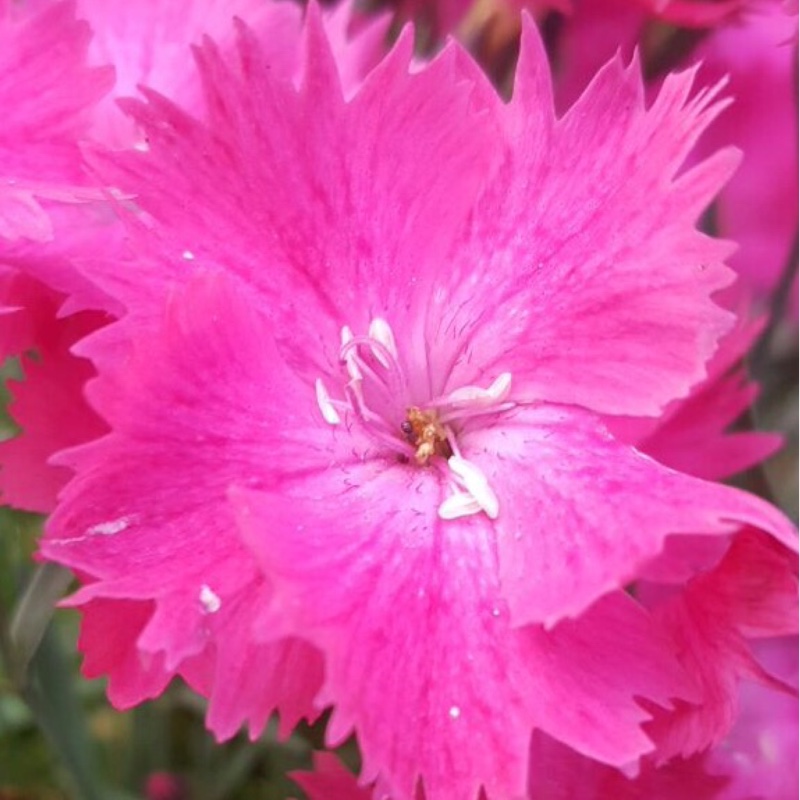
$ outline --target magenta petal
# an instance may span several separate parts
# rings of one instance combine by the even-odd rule
[[[172,299],[159,329],[138,337],[126,359],[93,383],[90,394],[96,407],[114,428],[110,435],[67,452],[60,458],[78,472],[65,489],[40,546],[45,557],[92,577],[72,602],[119,600],[153,601],[153,609],[137,635],[136,651],[154,654],[170,672],[186,670],[193,682],[208,687],[212,702],[209,720],[220,736],[230,736],[245,718],[256,733],[275,707],[287,714],[285,726],[315,714],[309,703],[318,690],[321,668],[319,658],[307,645],[292,643],[262,647],[252,642],[249,633],[264,589],[249,551],[240,543],[226,495],[229,484],[270,485],[275,481],[273,453],[301,435],[297,470],[336,463],[336,441],[327,426],[319,439],[301,432],[320,418],[312,389],[301,384],[283,364],[274,344],[270,347],[271,327],[225,279],[204,275]],[[282,675],[287,663],[295,669],[294,678]],[[275,401],[263,402],[272,385]],[[301,434],[288,424],[295,418]],[[104,347],[99,339],[87,349]]]
[[[92,367],[86,360],[77,358],[69,352],[74,341],[98,325],[99,315],[86,313],[63,319],[47,318],[38,320],[35,336],[36,358],[22,358],[24,381],[9,384],[11,399],[8,412],[21,429],[19,434],[0,443],[0,489],[4,502],[18,508],[47,514],[55,507],[57,494],[71,477],[71,471],[65,467],[48,463],[51,456],[57,451],[103,434],[107,427],[87,404],[83,394],[85,383],[95,374]]]
[[[78,647],[84,654],[82,669],[85,676],[91,678],[108,677],[108,696],[115,707],[124,709],[161,694],[174,674],[165,668],[162,656],[141,652],[136,645],[137,639],[153,610],[153,603],[149,601],[139,601],[98,599],[89,601],[79,606],[82,616],[81,630]]]
[[[345,768],[334,754],[325,752],[316,752],[313,758],[313,772],[295,772],[289,774],[311,800],[370,800],[373,795],[370,790],[359,785],[355,776]]]
[[[478,70],[452,45],[423,70],[409,72],[413,48],[411,30],[401,35],[391,52],[370,73],[346,101],[337,65],[353,53],[333,51],[318,12],[310,9],[304,29],[305,56],[295,83],[275,74],[255,32],[240,26],[236,58],[227,58],[209,41],[196,54],[209,108],[207,124],[191,117],[157,94],[146,91],[147,103],[129,102],[125,105],[147,134],[150,152],[97,155],[98,167],[107,181],[134,195],[154,224],[134,233],[137,261],[120,271],[117,259],[96,259],[88,273],[130,308],[151,316],[153,298],[202,267],[224,269],[251,285],[287,334],[285,344],[296,349],[298,364],[321,369],[319,338],[337,342],[341,325],[367,326],[367,310],[427,304],[430,278],[445,268],[447,252],[496,158],[497,120],[472,105]],[[186,197],[203,198],[201,203],[186,203]]]
[[[733,731],[721,745],[710,752],[709,760],[714,770],[729,776],[729,784],[719,800],[739,800],[753,797],[765,800],[796,800],[798,792],[798,718],[797,695],[780,692],[760,684],[742,684],[739,715]],[[797,636],[758,642],[757,653],[759,661],[765,663],[770,672],[796,687],[798,672],[798,645]]]
[[[258,737],[274,711],[279,713],[279,734],[287,737],[302,718],[312,722],[318,714],[313,702],[322,684],[323,663],[319,653],[305,641],[289,638],[266,643],[259,642],[253,635],[253,622],[269,601],[269,591],[263,583],[256,582],[218,613],[214,621],[218,635],[215,642],[203,659],[187,663],[180,672],[190,685],[210,699],[206,723],[219,739],[227,739],[237,733],[243,721],[247,722],[251,738]]]
[[[758,663],[751,650],[751,640],[797,633],[797,559],[795,554],[762,534],[747,530],[736,536],[728,553],[716,568],[690,581],[683,591],[656,608],[653,613],[675,641],[676,651],[703,688],[701,702],[694,704],[681,703],[678,710],[668,715],[657,712],[655,721],[648,729],[658,744],[659,760],[666,760],[677,754],[686,756],[715,745],[728,733],[736,720],[739,679],[749,678],[781,689],[780,682],[771,677]]]
[[[764,500],[724,486],[709,483],[672,471],[610,436],[594,416],[573,407],[543,406],[518,410],[503,421],[463,437],[465,455],[479,465],[500,497],[501,509],[496,523],[501,581],[515,624],[542,622],[549,626],[566,616],[577,616],[597,598],[635,578],[642,565],[661,551],[667,534],[727,535],[746,523],[761,527],[792,547],[797,545],[792,524]]]
[[[636,777],[628,777],[619,771],[589,759],[536,731],[532,739],[530,779],[528,797],[532,800],[676,800],[680,798],[695,800],[715,800],[728,782],[726,778],[714,774],[707,766],[707,759],[700,757],[684,760],[678,759],[659,768],[650,763],[644,765]]]
[[[235,18],[240,18],[255,26],[267,28],[272,35],[264,37],[270,47],[273,65],[283,73],[291,74],[294,66],[293,52],[297,47],[302,10],[290,3],[263,3],[256,0],[141,0],[135,3],[113,4],[98,0],[79,0],[80,14],[88,20],[94,31],[90,52],[93,63],[115,65],[116,81],[113,95],[100,104],[93,115],[93,135],[99,140],[113,146],[128,146],[141,137],[129,119],[124,116],[114,101],[118,98],[135,95],[138,85],[144,85],[168,95],[185,107],[198,112],[202,109],[202,93],[192,59],[190,45],[200,43],[204,35],[210,35],[226,47],[231,47]]]
[[[244,533],[274,588],[273,618],[316,644],[325,655],[326,674],[319,702],[334,705],[328,740],[334,745],[356,730],[364,757],[363,780],[377,779],[395,798],[411,798],[420,775],[429,800],[474,796],[482,784],[490,797],[519,795],[524,791],[530,731],[537,726],[577,749],[609,763],[625,764],[652,747],[638,726],[645,719],[634,696],[652,697],[659,704],[690,689],[648,616],[621,592],[603,599],[577,621],[568,621],[547,633],[540,626],[513,627],[498,579],[496,548],[490,522],[482,518],[442,522],[435,513],[441,491],[433,477],[398,466],[390,470],[368,464],[347,476],[325,474],[284,485],[280,494],[241,490],[231,495]],[[272,625],[265,619],[264,634],[269,635]]]
[[[659,418],[636,419],[616,418],[608,420],[609,429],[619,438],[631,444],[667,466],[709,480],[722,480],[759,463],[777,450],[782,442],[780,435],[756,431],[730,430],[742,414],[748,410],[758,395],[758,385],[747,377],[744,360],[763,328],[762,324],[743,320],[721,340],[719,348],[709,363],[707,378],[692,388],[689,396],[671,403]]]
[[[44,241],[52,237],[52,225],[39,200],[52,196],[69,197],[76,187],[87,182],[82,172],[78,141],[87,131],[89,110],[110,87],[113,75],[109,68],[90,69],[87,65],[87,53],[90,31],[85,22],[75,20],[75,2],[53,2],[38,10],[0,7],[0,106],[4,114],[0,142],[0,239]]]
[[[475,381],[476,364],[486,373],[512,372],[519,394],[531,399],[576,404],[601,412],[652,415],[701,379],[717,340],[733,321],[710,297],[733,280],[733,273],[722,263],[732,247],[703,235],[695,228],[698,218],[731,173],[738,156],[724,152],[689,171],[681,171],[694,143],[725,105],[716,98],[719,87],[691,95],[694,73],[669,76],[653,103],[647,108],[637,61],[625,69],[615,58],[601,70],[575,106],[556,121],[548,88],[549,67],[535,33],[528,28],[522,42],[523,56],[517,76],[518,90],[508,107],[507,162],[477,204],[463,243],[456,249],[437,341],[443,362],[455,362],[449,388]],[[452,342],[457,330],[460,340],[454,354]],[[654,341],[670,344],[655,349]]]
[[[777,2],[759,3],[736,23],[719,27],[703,40],[695,57],[702,63],[701,76],[707,83],[726,75],[730,82],[730,93],[736,100],[709,130],[698,149],[703,155],[725,145],[735,145],[743,151],[742,165],[718,199],[717,217],[720,234],[737,241],[739,248],[729,261],[755,299],[766,304],[792,261],[798,228],[798,127],[796,81],[797,5],[793,11]],[[797,283],[788,294],[796,315]]]

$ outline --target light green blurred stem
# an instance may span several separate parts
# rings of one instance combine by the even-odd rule
[[[97,766],[85,723],[85,716],[73,689],[73,670],[61,647],[56,631],[51,628],[45,632],[40,645],[30,661],[29,677],[20,690],[20,695],[28,705],[39,727],[47,738],[65,771],[71,794],[76,800],[107,800],[108,794],[99,783]]]
[[[70,795],[75,800],[109,800],[110,795],[100,783],[93,748],[87,731],[84,712],[74,692],[74,667],[71,659],[67,658],[60,643],[58,633],[50,624],[56,603],[63,595],[71,580],[70,572],[51,564],[45,564],[35,569],[6,626],[0,615],[0,646],[11,683],[20,698],[27,704],[36,723],[47,739],[62,768]]]
[[[13,682],[20,688],[24,688],[28,678],[28,667],[38,648],[53,616],[55,603],[64,595],[72,579],[71,572],[57,565],[48,563],[36,568],[22,596],[16,605],[11,620],[8,633],[10,662],[9,668]]]

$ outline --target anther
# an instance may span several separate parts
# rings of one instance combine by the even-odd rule
[[[315,387],[316,399],[324,420],[329,424],[334,425],[340,424],[341,419],[333,404],[329,394],[321,379],[315,380]]]
[[[398,357],[398,353],[392,329],[386,321],[380,317],[376,317],[370,322],[368,336],[381,344],[395,361]],[[389,369],[391,365],[379,348],[374,348],[373,352],[375,356],[385,368]]]
[[[453,455],[448,460],[448,466],[461,482],[466,490],[477,502],[482,510],[492,519],[496,519],[499,512],[499,502],[497,496],[491,488],[485,475],[475,464],[459,456]]]

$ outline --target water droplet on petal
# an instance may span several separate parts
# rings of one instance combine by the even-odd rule
[[[199,598],[201,604],[205,612],[205,613],[212,614],[218,612],[221,607],[222,603],[221,599],[209,586],[204,584],[201,588]]]

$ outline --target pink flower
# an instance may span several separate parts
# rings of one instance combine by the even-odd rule
[[[52,238],[51,222],[40,204],[43,198],[78,202],[82,196],[80,187],[84,184],[77,142],[85,129],[88,110],[109,88],[112,76],[108,68],[89,69],[86,62],[89,33],[88,25],[75,21],[74,2],[52,3],[39,13],[23,11],[2,0],[0,4],[0,105],[5,111],[0,135],[0,248],[5,240],[23,239],[42,241]]]
[[[623,766],[654,748],[641,726],[649,717],[639,697],[662,709],[697,693],[668,636],[623,588],[662,550],[666,536],[726,536],[748,523],[793,546],[794,532],[780,514],[755,497],[665,468],[607,432],[601,415],[655,415],[697,383],[731,317],[710,299],[732,277],[722,261],[730,248],[697,232],[695,222],[733,166],[730,152],[681,172],[686,155],[719,109],[714,90],[689,101],[692,74],[671,77],[653,104],[645,108],[638,68],[611,61],[568,115],[555,120],[546,56],[527,22],[513,101],[505,105],[458,46],[450,44],[428,67],[413,68],[410,30],[359,86],[343,88],[343,67],[312,4],[305,29],[303,70],[294,79],[275,73],[253,34],[240,26],[238,59],[230,63],[208,42],[199,50],[209,121],[199,121],[156,94],[127,106],[148,137],[149,151],[99,155],[95,165],[110,184],[135,197],[146,217],[131,223],[131,253],[125,268],[99,257],[87,274],[129,311],[125,317],[79,345],[99,370],[88,394],[112,433],[59,457],[76,471],[49,523],[41,553],[80,572],[85,583],[74,604],[131,603],[133,642],[117,649],[114,665],[130,665],[137,651],[211,695],[210,727],[225,737],[244,719],[257,732],[275,707],[287,726],[332,704],[330,744],[357,732],[364,756],[363,776],[400,800],[411,799],[421,776],[429,800],[473,796],[482,785],[491,798],[525,792],[530,735],[534,728],[605,764]],[[101,646],[99,624],[85,651]]]
[[[650,14],[673,24],[693,28],[702,28],[715,26],[728,20],[748,7],[758,5],[759,0],[634,0],[635,4],[642,6]]]
[[[798,217],[797,102],[794,81],[796,59],[797,13],[776,0],[732,0],[728,2],[665,2],[661,0],[589,0],[577,2],[554,46],[560,69],[557,87],[559,106],[566,107],[576,99],[601,65],[618,50],[629,55],[638,45],[654,75],[653,82],[662,80],[656,65],[680,53],[680,33],[671,45],[652,46],[658,39],[647,26],[655,14],[679,25],[713,27],[698,43],[683,54],[680,64],[699,64],[698,86],[712,86],[722,79],[729,81],[726,91],[732,101],[704,135],[694,156],[701,159],[725,146],[736,145],[743,153],[742,163],[718,199],[714,219],[718,234],[736,242],[739,248],[729,259],[755,303],[765,307],[791,266]],[[796,317],[796,287],[787,292]]]
[[[747,377],[744,360],[763,328],[763,324],[742,319],[733,330],[720,341],[719,348],[709,363],[707,377],[693,387],[688,396],[672,402],[658,418],[610,418],[607,423],[615,436],[631,444],[667,466],[709,480],[723,480],[744,471],[766,459],[780,448],[782,441],[780,435],[758,431],[729,430],[758,397],[758,385]]]
[[[21,274],[11,271],[0,279],[0,305],[9,304],[8,312],[0,315],[0,352],[19,355],[25,381],[9,383],[11,398],[8,408],[11,417],[24,433],[0,443],[0,489],[4,503],[26,510],[47,513],[55,506],[57,493],[72,475],[66,468],[46,463],[53,452],[94,438],[106,432],[105,424],[84,401],[82,391],[85,382],[95,374],[90,362],[70,355],[70,346],[107,319],[102,314],[86,311],[61,319],[55,317],[63,297]]]
[[[69,321],[54,321],[61,299],[56,292],[12,268],[31,265],[45,254],[54,278],[66,268],[63,257],[55,253],[56,207],[64,214],[82,214],[77,209],[99,194],[90,187],[82,169],[79,142],[86,133],[91,110],[112,83],[109,68],[90,68],[87,63],[89,26],[76,20],[73,2],[52,3],[38,12],[0,1],[0,102],[4,115],[0,139],[0,360],[38,350],[38,361],[22,357],[22,367],[33,379],[12,389],[11,416],[29,433],[0,444],[3,469],[0,480],[4,501],[34,511],[51,510],[57,489],[66,481],[67,470],[47,466],[44,461],[53,451],[102,434],[105,425],[80,401],[80,385],[93,371],[87,362],[73,362],[66,348],[90,329],[88,315]],[[64,398],[61,415],[52,410]]]
[[[729,737],[709,755],[710,768],[716,772],[730,776],[730,781],[722,795],[722,800],[743,800],[753,798],[760,800],[792,800],[797,797],[798,777],[798,723],[797,700],[798,650],[797,636],[758,642],[758,654],[761,660],[766,662],[772,672],[794,687],[794,692],[778,691],[762,684],[744,684],[742,688],[739,717]]]
[[[730,262],[755,300],[766,305],[792,264],[798,228],[798,183],[796,65],[797,61],[797,14],[791,15],[777,2],[754,3],[755,9],[739,22],[715,30],[699,47],[695,59],[702,63],[701,78],[708,83],[728,75],[733,103],[718,119],[703,138],[699,155],[706,155],[721,146],[734,144],[743,151],[742,164],[719,198],[716,219],[720,234],[736,241],[739,247]],[[785,287],[795,318],[797,313],[796,280],[793,288]]]
[[[660,763],[676,755],[692,755],[717,744],[730,732],[737,715],[738,681],[744,679],[759,682],[773,689],[787,688],[764,669],[754,657],[752,644],[758,640],[797,634],[797,560],[795,554],[758,532],[744,531],[736,536],[724,558],[712,569],[694,578],[673,595],[652,604],[655,617],[675,641],[675,650],[700,687],[700,698],[690,703],[679,702],[675,713],[654,712],[655,720],[646,727],[658,745],[657,758]],[[639,595],[647,602],[648,588],[640,585]]]
[[[313,762],[313,772],[295,772],[289,774],[311,800],[370,800],[373,796],[372,791],[359,785],[354,775],[345,768],[334,754],[323,752],[314,753]]]

